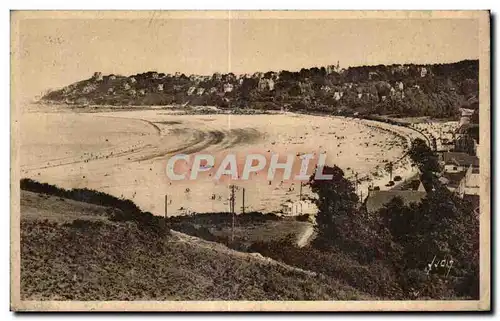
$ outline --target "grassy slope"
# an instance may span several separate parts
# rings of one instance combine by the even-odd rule
[[[344,300],[369,299],[366,295],[333,279],[300,270],[257,255],[233,251],[220,244],[206,241],[175,232],[170,235],[160,236],[139,226],[134,222],[111,222],[106,217],[106,207],[88,204],[52,196],[23,191],[21,195],[21,295],[23,299],[56,300]],[[85,219],[81,224],[74,218]]]

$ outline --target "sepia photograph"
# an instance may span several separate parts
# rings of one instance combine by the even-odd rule
[[[488,311],[490,307],[490,11],[11,11],[11,258],[11,311]]]

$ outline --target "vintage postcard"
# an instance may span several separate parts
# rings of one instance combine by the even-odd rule
[[[484,311],[490,309],[490,17],[487,11],[11,11],[11,309],[15,311]]]

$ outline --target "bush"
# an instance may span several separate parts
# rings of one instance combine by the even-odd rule
[[[46,194],[61,197],[78,201],[113,208],[111,209],[106,209],[106,213],[109,215],[109,219],[113,221],[134,221],[139,223],[141,227],[146,227],[158,232],[163,230],[163,226],[162,222],[163,218],[155,216],[148,212],[143,212],[136,204],[129,200],[125,199],[121,199],[111,195],[98,191],[85,188],[68,190],[52,185],[45,183],[41,183],[27,178],[20,180],[20,186],[21,190],[25,190],[33,192]]]
[[[382,298],[401,299],[405,297],[398,284],[396,275],[390,266],[380,261],[374,261],[373,263],[366,265],[361,264],[346,253],[334,247],[330,247],[323,250],[312,247],[299,248],[293,245],[292,241],[288,239],[284,239],[276,242],[255,242],[249,249],[250,252],[257,252],[263,255],[306,270],[315,272],[344,281],[349,285],[363,292],[378,296]]]
[[[75,219],[73,222],[64,224],[66,226],[68,226],[73,228],[84,229],[82,230],[95,229],[101,227],[104,223],[101,221],[94,221],[78,219]]]
[[[213,213],[197,213],[193,215],[185,216],[177,216],[169,217],[168,220],[171,224],[175,224],[189,222],[194,224],[207,225],[218,225],[218,226],[231,224],[233,218],[231,213],[227,212],[217,212]],[[253,223],[270,221],[276,221],[281,219],[280,217],[272,213],[252,212],[248,212],[244,214],[235,215],[235,220],[240,223]]]
[[[308,214],[301,214],[303,215],[299,215],[294,218],[298,221],[304,222],[308,222],[310,219],[310,215]]]
[[[402,179],[402,177],[398,175],[394,177],[394,180],[395,182],[403,180]]]

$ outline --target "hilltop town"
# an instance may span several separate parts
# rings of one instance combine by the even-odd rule
[[[170,105],[213,106],[232,109],[280,110],[318,112],[367,115],[372,114],[388,114],[404,116],[429,116],[439,118],[454,117],[459,114],[459,107],[478,110],[478,60],[465,60],[458,63],[421,65],[410,64],[404,65],[384,65],[341,68],[339,63],[320,68],[315,67],[294,72],[284,70],[280,71],[257,72],[252,74],[215,73],[208,76],[182,74],[178,72],[170,74],[153,71],[129,76],[107,75],[97,72],[90,78],[47,93],[41,100],[62,103],[80,105],[148,106],[155,105]]]

